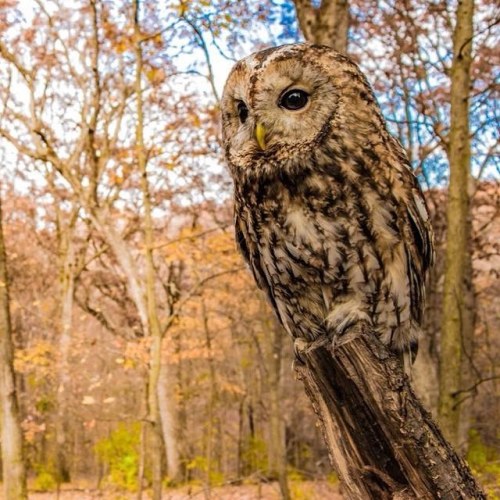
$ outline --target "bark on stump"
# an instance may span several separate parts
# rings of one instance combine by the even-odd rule
[[[305,349],[301,355],[302,364],[298,361],[294,367],[320,420],[332,464],[339,475],[346,497],[354,499],[486,499],[467,466],[445,439],[436,424],[415,395],[398,361],[380,342],[373,332],[361,328],[361,333],[333,349],[324,345],[311,349]]]

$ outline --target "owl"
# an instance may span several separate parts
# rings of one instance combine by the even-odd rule
[[[257,283],[266,293],[281,323],[301,349],[325,339],[334,343],[356,325],[368,325],[388,348],[399,355],[408,370],[416,351],[423,318],[425,279],[433,260],[433,240],[426,203],[401,145],[388,131],[370,85],[355,63],[328,47],[308,44],[292,44],[262,50],[236,63],[229,75],[224,89],[221,107],[225,155],[234,183],[235,229],[237,244]]]

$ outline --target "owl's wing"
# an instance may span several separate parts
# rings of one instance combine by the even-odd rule
[[[249,266],[253,274],[255,282],[266,294],[274,309],[279,316],[278,308],[276,302],[272,289],[268,281],[265,273],[262,267],[260,254],[256,245],[252,244],[252,240],[247,233],[245,225],[237,215],[235,215],[235,238],[237,245],[245,260]]]
[[[406,249],[410,289],[411,307],[412,317],[421,325],[422,319],[425,300],[425,282],[428,271],[432,265],[434,260],[433,235],[426,203],[419,185],[413,173],[411,173],[412,181],[412,195],[406,208],[407,218],[413,239],[413,244],[405,244]]]

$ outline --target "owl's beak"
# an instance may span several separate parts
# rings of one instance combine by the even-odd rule
[[[265,139],[266,131],[264,127],[261,123],[257,123],[255,129],[255,137],[259,146],[261,150],[265,150],[266,146]]]

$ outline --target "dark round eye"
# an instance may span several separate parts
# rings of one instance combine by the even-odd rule
[[[239,118],[241,123],[244,124],[248,116],[248,109],[246,105],[243,101],[238,101],[237,108]]]
[[[279,101],[279,105],[284,108],[288,110],[298,110],[304,107],[308,102],[309,95],[305,91],[298,89],[293,89],[288,91],[283,94]]]

